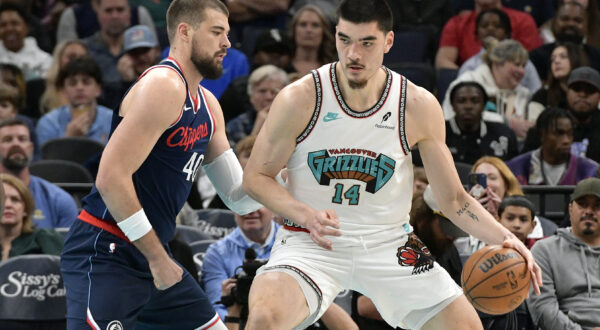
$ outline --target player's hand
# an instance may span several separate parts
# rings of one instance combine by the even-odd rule
[[[154,283],[158,290],[165,290],[179,282],[182,278],[183,272],[182,268],[169,257],[167,257],[155,262],[149,262],[149,266],[154,279]]]
[[[332,242],[329,240],[323,237],[324,235],[341,236],[338,216],[334,210],[322,210],[316,212],[315,216],[307,222],[306,229],[309,230],[311,239],[318,245],[328,250],[332,250]]]
[[[535,293],[540,296],[540,288],[543,284],[542,283],[542,274],[540,268],[535,261],[529,249],[515,236],[515,235],[511,234],[506,237],[503,243],[503,247],[512,248],[514,249],[522,255],[526,261],[528,269],[531,274],[531,277]]]
[[[225,280],[221,283],[222,289],[221,295],[223,296],[227,296],[231,294],[231,292],[232,288],[236,286],[237,282],[237,280],[233,278],[229,278]]]

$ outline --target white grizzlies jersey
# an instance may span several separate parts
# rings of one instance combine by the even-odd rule
[[[338,85],[335,69],[337,63],[331,63],[312,71],[316,92],[316,103],[313,116],[305,129],[297,139],[297,145],[287,165],[288,177],[286,187],[295,198],[318,210],[333,209],[338,213],[342,234],[347,235],[367,235],[401,225],[408,231],[410,227],[408,223],[412,197],[413,176],[412,161],[405,128],[405,110],[407,82],[406,78],[384,67],[387,74],[385,87],[377,103],[365,112],[356,112],[346,104]],[[286,228],[292,230],[302,230],[290,220],[285,219]]]

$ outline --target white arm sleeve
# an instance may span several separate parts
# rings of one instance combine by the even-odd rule
[[[246,194],[242,187],[242,180],[243,172],[240,164],[232,149],[228,149],[209,163],[203,166],[203,168],[216,190],[218,194],[227,207],[236,213],[243,215],[255,211],[263,206]]]

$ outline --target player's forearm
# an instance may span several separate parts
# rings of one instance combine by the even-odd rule
[[[297,200],[282,186],[277,182],[275,178],[261,174],[249,173],[245,173],[243,183],[244,189],[251,197],[265,206],[274,212],[288,219],[301,226],[305,226],[306,222],[312,217],[315,210],[309,206]]]
[[[465,192],[461,192],[457,195],[457,199],[448,204],[440,205],[445,216],[449,218],[458,226],[465,231],[489,244],[500,245],[508,237],[514,236],[511,232],[496,221],[494,217],[480,204],[473,198]]]

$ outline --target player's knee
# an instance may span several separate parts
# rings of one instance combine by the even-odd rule
[[[259,306],[252,308],[251,306],[249,313],[248,319],[245,330],[264,329],[277,329],[277,320],[276,313],[273,309],[266,306]]]

